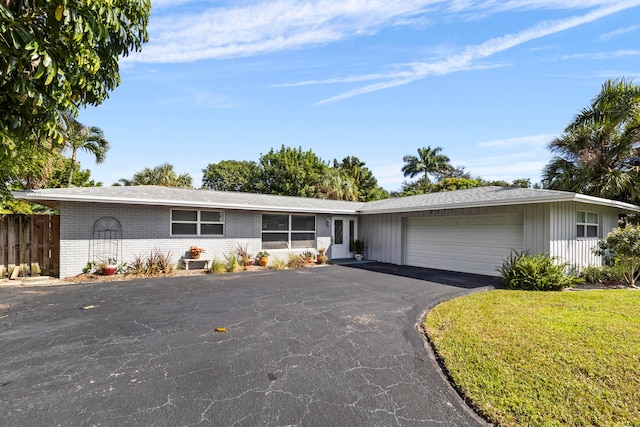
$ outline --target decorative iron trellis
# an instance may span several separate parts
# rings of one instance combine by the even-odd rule
[[[89,262],[96,264],[100,263],[115,264],[122,261],[122,227],[120,221],[113,217],[109,217],[105,216],[97,220],[94,224],[92,242],[90,249]]]

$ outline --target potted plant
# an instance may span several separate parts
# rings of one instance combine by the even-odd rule
[[[100,274],[104,275],[105,276],[111,276],[115,274],[118,269],[117,260],[114,258],[108,258],[107,260],[100,263],[99,264]]]
[[[253,257],[248,251],[248,243],[244,246],[240,245],[242,244],[237,244],[236,251],[236,253],[239,259],[240,259],[243,266],[252,266],[254,261]]]
[[[314,261],[314,253],[311,251],[307,249],[308,250],[304,251],[301,255],[305,260],[308,263],[313,263]]]
[[[316,260],[318,264],[326,264],[328,260],[328,258],[326,254],[326,249],[324,248],[319,248],[317,251],[317,253]]]
[[[260,267],[261,266],[267,266],[269,262],[269,259],[270,253],[266,251],[259,251],[257,255]]]
[[[189,249],[190,255],[192,259],[199,259],[202,252],[203,254],[205,251],[204,249],[197,246],[191,246]]]
[[[351,242],[350,248],[351,252],[354,252],[356,260],[362,260],[364,256],[365,247],[365,243],[364,240],[356,239]]]

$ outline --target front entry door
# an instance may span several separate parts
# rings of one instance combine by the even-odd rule
[[[356,238],[356,218],[352,217],[334,217],[332,223],[332,237],[331,258],[334,259],[349,258],[353,257],[353,253],[350,250],[350,242]]]

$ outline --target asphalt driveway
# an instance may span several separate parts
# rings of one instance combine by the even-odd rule
[[[443,300],[484,288],[491,282],[485,277],[368,263],[357,267],[333,266],[310,269],[185,277],[49,287],[0,289],[0,410],[3,425],[43,426],[198,425],[231,426],[280,425],[315,426],[370,426],[419,425],[474,426],[483,424],[460,399],[442,375],[415,326],[424,310]],[[214,331],[223,326],[228,332]]]

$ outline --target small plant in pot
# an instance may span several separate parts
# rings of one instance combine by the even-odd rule
[[[259,265],[262,266],[267,266],[269,262],[269,259],[270,253],[266,251],[261,251],[257,254]]]
[[[236,251],[237,256],[242,265],[246,267],[248,266],[252,266],[254,261],[254,260],[253,256],[249,253],[248,248],[248,243],[244,246],[240,245],[242,244],[237,244]]]
[[[312,263],[314,262],[314,258],[315,256],[313,252],[309,250],[305,250],[301,255],[305,260],[306,263]]]
[[[326,264],[328,260],[328,258],[326,254],[326,249],[324,248],[319,248],[318,251],[316,258],[317,263],[320,264]]]
[[[105,276],[109,276],[113,275],[117,272],[118,268],[117,261],[115,258],[108,258],[107,260],[99,263],[98,265],[100,273],[101,274]]]
[[[350,251],[355,253],[355,256],[356,260],[362,260],[364,256],[365,247],[365,243],[364,240],[356,239],[351,242],[350,247]]]
[[[191,246],[189,249],[191,259],[199,259],[202,253],[206,252],[205,251],[204,249],[197,246]]]

